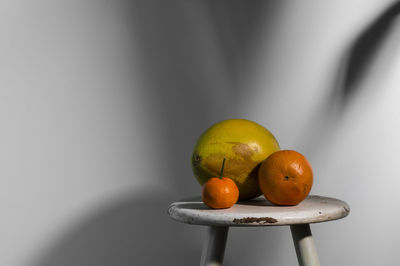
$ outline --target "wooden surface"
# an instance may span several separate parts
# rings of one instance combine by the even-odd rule
[[[243,201],[239,202],[229,209],[216,210],[208,207],[202,202],[200,197],[196,197],[176,202],[170,205],[168,209],[168,213],[174,220],[185,223],[191,224],[217,226],[261,226],[282,225],[303,224],[323,222],[342,218],[348,215],[350,209],[348,204],[343,201],[333,198],[313,195],[309,196],[297,206],[275,206],[268,202],[263,196],[247,201]]]

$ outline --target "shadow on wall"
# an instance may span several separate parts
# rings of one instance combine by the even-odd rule
[[[198,263],[203,239],[203,228],[190,226],[189,234],[185,234],[185,226],[171,221],[166,213],[169,203],[179,198],[199,194],[200,188],[193,178],[181,178],[192,176],[189,162],[191,150],[196,139],[202,131],[213,123],[223,119],[232,118],[239,107],[235,105],[242,75],[246,75],[246,68],[251,62],[253,44],[258,40],[256,35],[261,19],[272,17],[277,8],[275,1],[202,1],[198,2],[178,1],[114,1],[108,4],[113,15],[118,16],[130,31],[135,48],[126,55],[132,57],[133,64],[139,70],[132,74],[140,80],[141,88],[135,91],[147,104],[148,109],[143,110],[144,117],[157,133],[158,139],[151,145],[160,145],[160,154],[154,154],[154,158],[163,158],[163,162],[148,171],[167,180],[174,195],[154,191],[134,197],[126,197],[93,214],[75,225],[44,254],[34,265],[41,266],[99,266],[114,265],[118,266],[133,265],[194,265]],[[265,257],[275,255],[269,254],[266,250]]]
[[[343,103],[343,105],[346,104],[355,93],[360,84],[365,78],[366,73],[373,63],[378,51],[379,51],[383,44],[387,39],[393,24],[400,14],[400,1],[397,1],[385,10],[359,35],[357,39],[350,48],[343,66],[344,74],[341,80],[338,93],[340,94],[340,99]]]
[[[176,223],[167,217],[167,206],[172,197],[160,192],[156,193],[148,191],[148,196],[125,197],[113,203],[109,207],[91,215],[73,227],[47,251],[43,257],[33,264],[39,266],[108,266],[112,265],[119,266],[146,265],[194,265],[198,264],[202,242],[198,241],[199,233],[203,233],[203,228],[196,227]],[[189,230],[193,238],[185,236],[185,229]],[[135,191],[132,195],[138,194]]]
[[[400,1],[395,1],[374,18],[355,38],[343,53],[343,57],[338,65],[336,79],[333,85],[331,92],[321,106],[321,112],[317,113],[309,126],[315,134],[308,135],[301,138],[308,150],[309,155],[316,149],[312,147],[320,147],[337,129],[337,122],[341,120],[346,112],[352,104],[355,99],[360,100],[359,93],[361,88],[365,91],[371,83],[378,84],[382,77],[379,75],[386,73],[388,69],[392,66],[391,61],[393,58],[389,55],[394,51],[385,51],[386,55],[381,54],[383,46],[387,43],[400,14]],[[371,95],[379,95],[379,86],[372,86]],[[391,49],[396,49],[397,45],[393,45]],[[372,70],[378,70],[377,73],[371,73]],[[380,56],[383,61],[378,62]]]
[[[180,197],[187,197],[199,193],[199,186],[190,178],[181,178],[181,176],[192,176],[190,165],[191,152],[196,140],[202,132],[212,124],[224,119],[235,118],[241,107],[237,105],[242,81],[241,77],[248,72],[253,54],[253,44],[257,42],[257,34],[264,17],[273,17],[279,6],[273,1],[256,1],[251,3],[243,1],[198,1],[194,2],[180,1],[126,1],[119,6],[119,13],[123,13],[127,19],[128,27],[131,28],[138,47],[139,59],[138,64],[143,71],[140,76],[142,84],[142,94],[153,111],[152,122],[157,123],[163,148],[160,152],[167,168],[163,173],[177,191]],[[252,88],[246,87],[250,94]],[[170,156],[172,150],[175,156]]]

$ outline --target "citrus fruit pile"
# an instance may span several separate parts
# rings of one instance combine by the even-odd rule
[[[204,132],[199,138],[192,153],[191,164],[194,175],[203,188],[202,195],[203,201],[207,206],[217,209],[230,207],[240,200],[250,199],[264,194],[265,198],[275,205],[296,205],[306,198],[311,189],[313,178],[311,165],[303,155],[293,150],[281,150],[277,141],[270,131],[255,122],[243,119],[231,119],[216,123]]]

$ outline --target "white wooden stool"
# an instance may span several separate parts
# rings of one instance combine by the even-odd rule
[[[268,226],[289,225],[291,229],[294,244],[298,260],[300,266],[309,266],[320,265],[309,224],[339,219],[347,216],[350,210],[348,204],[343,201],[337,199],[319,196],[309,196],[297,206],[274,206],[262,196],[248,201],[240,201],[232,207],[228,209],[217,210],[211,209],[204,204],[200,197],[192,198],[173,203],[169,206],[168,213],[174,220],[185,223],[197,225],[204,225],[209,226],[208,237],[205,242],[202,253],[200,266],[222,265],[228,230],[230,226]]]

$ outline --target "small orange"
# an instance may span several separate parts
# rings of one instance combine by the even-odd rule
[[[217,209],[221,209],[228,208],[234,205],[238,201],[239,195],[239,190],[235,182],[231,179],[226,177],[222,177],[223,170],[225,161],[225,157],[224,159],[220,175],[220,177],[213,177],[208,180],[204,185],[202,191],[202,199],[205,204],[211,208]]]
[[[310,164],[306,158],[301,154],[292,150],[282,150],[273,153],[263,161],[259,169],[258,176],[260,189],[268,201],[277,205],[296,205],[307,197],[311,189],[313,181],[313,172]]]

